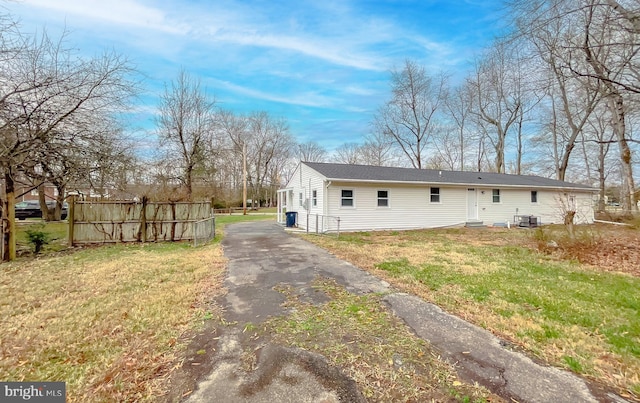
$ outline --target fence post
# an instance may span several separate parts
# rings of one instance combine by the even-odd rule
[[[68,243],[69,247],[73,247],[74,235],[75,213],[75,206],[76,196],[74,195],[72,196],[71,197],[71,202],[69,206],[68,217],[68,222],[69,226],[68,231]]]
[[[317,235],[319,233],[318,228],[318,224],[319,216],[320,215],[316,214],[315,227],[316,231],[315,231]]]
[[[193,245],[195,247],[197,247],[197,221],[194,220],[192,223],[192,227]]]
[[[143,196],[142,199],[142,203],[140,215],[140,222],[141,240],[144,244],[147,240],[147,229],[146,208],[148,200],[147,196]]]
[[[338,216],[337,223],[337,236],[339,239],[340,233],[340,219]]]

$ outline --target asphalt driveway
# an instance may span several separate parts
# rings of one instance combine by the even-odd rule
[[[285,285],[293,288],[302,298],[314,303],[324,303],[327,296],[312,289],[312,282],[319,276],[332,278],[352,293],[387,293],[385,301],[393,312],[412,328],[417,335],[430,342],[445,358],[455,365],[461,378],[480,383],[502,397],[522,402],[555,402],[564,401],[587,402],[606,401],[625,402],[616,396],[591,388],[580,378],[568,372],[538,364],[521,354],[510,349],[508,345],[488,332],[447,313],[437,307],[414,296],[393,291],[389,284],[311,244],[287,232],[277,223],[258,221],[232,225],[225,228],[224,253],[228,260],[228,274],[225,282],[228,292],[224,301],[226,321],[237,323],[216,338],[217,346],[211,373],[200,382],[196,391],[188,398],[187,402],[268,402],[279,401],[312,402],[364,401],[352,380],[345,378],[339,370],[328,365],[324,357],[303,351],[274,346],[259,349],[257,369],[249,374],[240,369],[243,346],[242,328],[247,323],[257,324],[271,316],[287,314],[283,294],[273,288]]]
[[[338,259],[321,249],[301,239],[286,233],[282,227],[272,222],[252,222],[229,226],[225,230],[225,237],[223,241],[224,255],[229,259],[228,274],[225,285],[228,289],[226,310],[229,320],[244,322],[258,323],[270,315],[280,315],[285,312],[281,305],[284,301],[284,295],[272,288],[284,284],[294,287],[296,292],[310,301],[323,302],[324,294],[314,291],[310,286],[317,276],[331,277],[354,293],[386,292],[391,290],[388,284],[344,261]]]

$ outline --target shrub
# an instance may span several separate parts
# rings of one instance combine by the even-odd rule
[[[41,250],[43,245],[48,244],[50,240],[50,234],[43,231],[40,227],[35,229],[27,229],[25,232],[27,236],[28,242],[34,246],[34,253],[38,254]]]

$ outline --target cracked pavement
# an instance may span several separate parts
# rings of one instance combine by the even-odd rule
[[[332,278],[351,292],[360,294],[376,292],[387,294],[384,299],[394,314],[403,320],[419,336],[433,345],[447,361],[454,364],[461,378],[481,384],[503,398],[520,402],[596,402],[600,401],[625,402],[619,397],[590,386],[581,378],[569,372],[539,364],[519,352],[511,350],[508,344],[481,328],[445,312],[438,307],[412,295],[396,292],[387,283],[311,244],[286,232],[277,223],[257,221],[227,226],[223,242],[224,254],[229,260],[228,266],[225,320],[239,323],[235,333],[223,335],[213,368],[209,376],[200,382],[198,389],[187,401],[191,403],[223,401],[254,402],[293,401],[308,402],[363,401],[352,380],[346,379],[336,368],[328,368],[322,356],[312,355],[300,350],[262,348],[259,354],[257,371],[263,374],[243,373],[239,360],[238,331],[246,323],[258,323],[270,316],[287,314],[282,304],[284,296],[274,288],[284,285],[290,286],[307,301],[320,304],[326,301],[326,296],[310,287],[314,279],[319,276]],[[260,378],[260,387],[256,389],[250,386]],[[250,400],[245,392],[251,388]]]

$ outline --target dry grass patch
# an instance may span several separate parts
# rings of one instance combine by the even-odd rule
[[[595,224],[591,226],[577,226],[575,239],[570,239],[564,226],[547,226],[536,230],[534,237],[537,243],[536,248],[546,253],[565,259],[573,259],[585,264],[595,266],[599,270],[627,273],[640,278],[640,231],[638,227],[622,227],[604,224]]]
[[[218,243],[195,249],[185,244],[148,244],[143,245],[122,245],[87,249],[71,254],[14,262],[0,266],[0,306],[3,314],[0,320],[1,349],[0,378],[7,381],[66,381],[69,401],[151,401],[164,391],[166,378],[181,350],[180,336],[188,329],[192,329],[205,314],[205,296],[215,294],[218,290],[224,268],[224,261]]]
[[[640,278],[608,272],[597,267],[559,260],[557,256],[549,256],[535,251],[536,240],[530,231],[486,230],[430,230],[399,233],[397,241],[388,233],[349,234],[341,237],[306,237],[311,241],[329,250],[337,256],[368,270],[402,290],[420,296],[467,320],[486,328],[520,346],[539,358],[615,387],[624,395],[638,398],[640,394]]]
[[[278,343],[298,347],[323,354],[332,364],[341,367],[346,374],[354,380],[367,400],[373,402],[426,402],[430,401],[445,402],[501,402],[500,398],[488,392],[485,388],[460,381],[451,365],[444,363],[428,344],[419,338],[403,323],[393,316],[382,302],[379,295],[358,296],[351,294],[332,280],[317,279],[314,286],[323,291],[332,299],[328,302],[319,306],[300,301],[289,289],[279,290],[287,296],[286,304],[292,311],[289,315],[269,320],[259,329]]]

